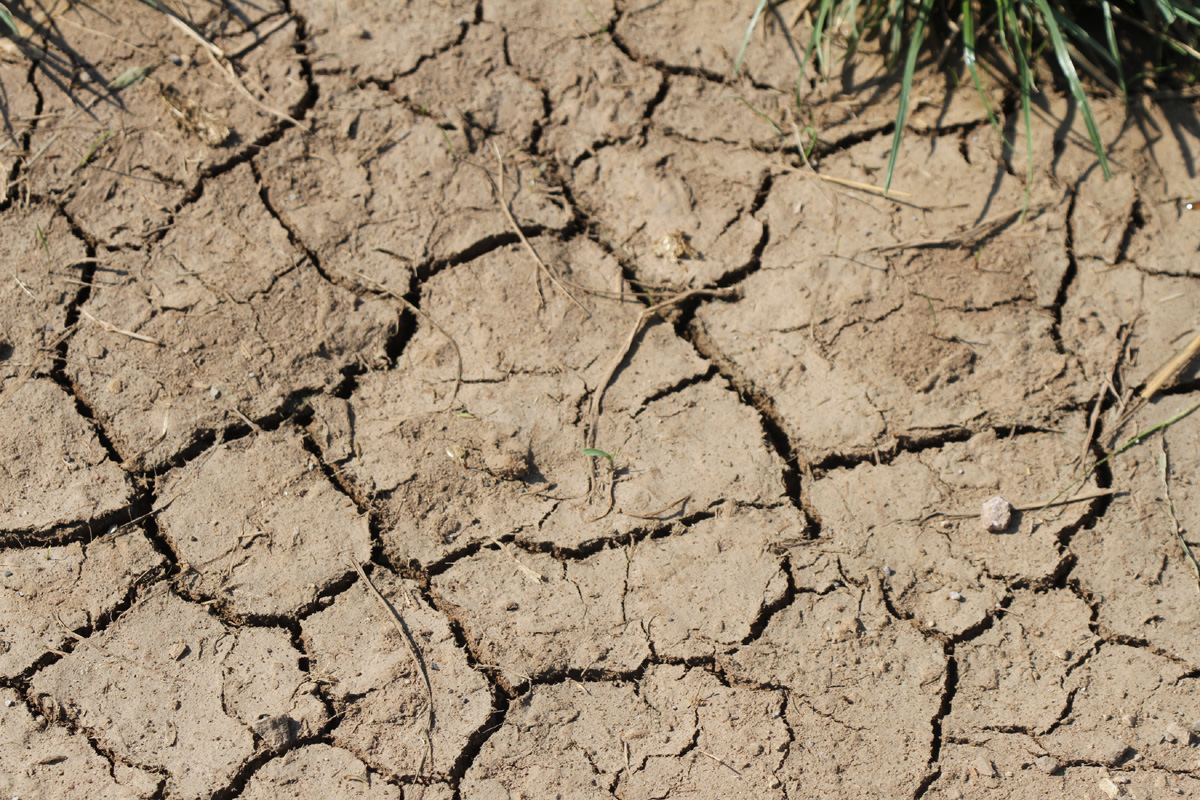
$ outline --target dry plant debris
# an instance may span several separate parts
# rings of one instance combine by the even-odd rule
[[[1200,304],[1190,154],[1200,150],[1192,100],[1120,103],[1096,100],[1097,121],[1118,177],[1104,183],[1070,100],[1047,95],[1028,144],[1041,168],[1025,185],[1022,125],[1003,144],[970,87],[943,96],[944,75],[919,75],[891,197],[880,196],[897,91],[868,52],[863,72],[796,82],[789,46],[774,17],[732,78],[744,13],[735,2],[405,2],[358,8],[316,0],[248,6],[183,2],[171,24],[150,8],[105,0],[64,13],[37,64],[0,58],[6,116],[0,146],[0,612],[0,796],[61,797],[445,800],[480,797],[1160,797],[1200,795],[1200,620],[1193,554],[1200,551],[1197,314]],[[813,22],[787,2],[778,11],[801,41]],[[980,522],[982,504],[999,496],[1005,513]]]

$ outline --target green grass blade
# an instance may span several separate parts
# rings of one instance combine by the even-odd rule
[[[1116,71],[1118,85],[1123,99],[1127,99],[1127,92],[1124,78],[1122,62],[1118,51],[1112,17],[1111,5],[1109,0],[1101,0],[1101,6],[1103,15],[1106,39],[1109,54]]]
[[[974,14],[971,0],[963,0],[962,7],[962,20],[961,25],[964,50],[964,61],[967,66],[990,123],[1006,147],[1013,148],[1004,135],[1003,129],[993,111],[990,103],[984,91],[978,72],[976,61],[974,21]]]
[[[1089,101],[1080,82],[1060,27],[1058,14],[1051,8],[1046,0],[1033,0],[1039,11],[1046,31],[1049,35],[1059,66],[1065,77],[1083,116],[1093,150],[1098,159],[1105,179],[1111,179],[1112,175],[1095,121]]]
[[[19,34],[14,21],[8,9],[4,4],[0,3],[0,21],[15,35]]]
[[[735,78],[739,73],[743,58],[754,30],[763,11],[766,7],[769,0],[760,0],[760,1],[753,14],[744,36],[735,62],[734,73]]]
[[[1175,22],[1176,16],[1170,0],[1155,0],[1155,4],[1159,11],[1166,25],[1170,25]]]
[[[913,78],[917,59],[923,43],[925,28],[935,0],[921,0],[913,27],[904,66],[892,147],[888,162],[884,187],[885,194],[890,188],[907,118]]]
[[[815,49],[818,63],[818,71],[823,76],[827,75],[827,70],[820,44],[824,36],[825,23],[834,0],[821,0],[810,41],[805,51],[804,60],[807,64]]]

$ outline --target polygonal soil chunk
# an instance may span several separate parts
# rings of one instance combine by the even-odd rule
[[[351,501],[328,481],[294,429],[286,427],[274,432],[261,433],[223,445],[159,481],[160,496],[173,499],[158,516],[159,529],[186,568],[179,580],[192,595],[215,599],[242,617],[294,615],[351,570],[350,561],[369,561],[371,546],[367,520],[359,515]]]
[[[0,390],[6,389],[17,376],[49,371],[55,356],[55,348],[65,331],[68,306],[79,291],[78,279],[86,254],[84,243],[73,235],[63,214],[46,205],[25,206],[13,205],[4,211],[5,224],[0,229],[0,248],[6,255],[7,267],[10,271],[0,286]],[[0,405],[9,402],[0,395]]]
[[[787,722],[794,738],[780,774],[790,796],[902,796],[913,793],[923,777],[933,739],[932,721],[939,710],[945,681],[946,661],[941,644],[924,637],[908,623],[894,621],[885,608],[877,583],[863,589],[839,588],[826,595],[803,593],[790,605],[773,616],[760,638],[735,653],[717,659],[733,679],[788,688]]]
[[[341,454],[354,453],[341,471],[364,503],[375,504],[385,518],[384,545],[393,563],[430,563],[468,545],[519,533],[526,540],[543,539],[537,528],[552,510],[544,538],[567,547],[647,525],[645,517],[670,517],[725,501],[770,505],[780,501],[783,490],[779,458],[763,444],[763,432],[755,414],[718,383],[690,383],[704,374],[705,364],[666,324],[647,324],[624,350],[643,307],[621,295],[625,287],[616,261],[587,239],[562,243],[539,237],[532,244],[556,268],[559,282],[550,281],[519,247],[506,247],[432,277],[421,304],[428,317],[404,351],[402,372],[364,376],[350,401],[354,422],[352,443],[338,438],[327,443]],[[583,454],[590,417],[583,407],[603,388],[595,446],[614,457],[613,465]],[[721,442],[703,447],[698,430],[725,430]]]
[[[630,59],[605,32],[615,14],[610,0],[581,5],[541,0],[487,0],[483,5],[484,19],[504,25],[509,60],[525,76],[538,81],[548,100],[550,121],[539,144],[543,152],[553,151],[560,161],[572,164],[598,144],[630,138],[641,130],[648,104],[656,95],[662,79],[658,71]]]
[[[797,296],[792,290],[805,283],[803,275],[784,270],[763,270],[746,281],[744,299],[736,303],[711,302],[699,310],[694,328],[701,342],[747,387],[769,395],[784,427],[808,461],[819,462],[833,454],[862,455],[894,445],[894,439],[931,437],[950,429],[978,430],[999,425],[1050,425],[1062,407],[1083,402],[1089,392],[1076,356],[1059,353],[1054,340],[1054,319],[1051,313],[1019,303],[980,311],[961,311],[943,307],[933,311],[926,299],[874,291],[869,279],[855,292],[854,283],[824,290],[825,294],[857,294],[860,299],[834,303],[845,315],[827,310],[829,324],[818,338],[806,312],[774,316],[780,298]],[[824,303],[798,302],[796,307],[824,307]],[[762,320],[778,320],[764,333]],[[860,301],[867,307],[858,310],[851,307]]]
[[[383,300],[360,301],[348,292],[325,281],[288,242],[286,232],[261,204],[250,167],[243,165],[207,183],[203,197],[180,213],[170,231],[145,254],[133,250],[114,254],[101,266],[122,271],[122,282],[94,292],[81,310],[81,330],[73,339],[66,366],[70,377],[110,434],[125,461],[147,467],[160,466],[207,432],[244,419],[260,420],[278,411],[291,396],[337,385],[345,369],[361,364],[378,365],[385,360],[384,346],[397,321],[396,310]]]
[[[1070,698],[1069,672],[1090,655],[1098,639],[1089,630],[1090,610],[1082,600],[1064,590],[1053,590],[1042,595],[1022,590],[1004,612],[997,612],[998,620],[978,637],[956,647],[959,677],[951,713],[943,723],[944,735],[957,740],[971,732],[983,736],[997,729],[1019,729],[1036,735],[1044,733],[1060,721]]]
[[[1091,381],[1097,384],[1110,378],[1119,363],[1124,384],[1133,388],[1144,384],[1194,336],[1195,313],[1200,304],[1200,285],[1195,279],[1149,274],[1128,264],[1108,269],[1093,259],[1082,263],[1063,306],[1061,332],[1064,346],[1081,357]],[[1195,360],[1164,388],[1200,377],[1200,365]]]
[[[358,2],[334,5],[308,0],[300,0],[293,10],[304,18],[312,39],[314,67],[321,72],[347,72],[359,85],[371,79],[386,83],[396,76],[411,72],[417,65],[454,44],[475,17],[475,0],[451,0],[432,4],[424,0],[402,0],[384,5]]]
[[[106,759],[95,752],[84,735],[69,732],[62,726],[48,726],[44,717],[32,715],[13,689],[0,689],[0,763],[7,767],[0,771],[0,795],[6,798],[60,798],[64,800],[142,800],[159,795],[160,779],[151,772]]]
[[[383,782],[378,776],[371,773],[366,765],[346,750],[323,744],[315,744],[291,750],[264,765],[254,773],[240,797],[244,800],[349,800],[401,800],[400,788]]]
[[[810,503],[822,521],[822,540],[828,538],[828,548],[843,554],[843,568],[857,574],[884,574],[886,588],[896,608],[922,625],[956,636],[984,621],[1004,593],[1001,576],[1038,585],[1049,581],[1065,559],[1058,538],[1080,522],[1089,511],[1092,502],[1073,502],[1039,511],[1041,505],[1069,486],[1075,476],[1067,465],[1080,455],[1087,436],[1084,420],[1079,414],[1060,421],[1059,433],[1036,433],[1001,440],[993,431],[979,434],[966,442],[950,443],[936,450],[900,454],[890,465],[861,464],[851,469],[836,469],[810,486]],[[1011,498],[1020,511],[1008,533],[989,533],[978,521],[981,501],[996,494]],[[1094,484],[1089,483],[1061,500],[1095,494]]]
[[[68,656],[37,673],[32,682],[31,695],[49,718],[67,720],[125,763],[166,773],[167,796],[183,798],[206,798],[232,780],[258,750],[251,728],[265,718],[284,717],[292,738],[313,735],[326,719],[324,709],[299,667],[299,654],[292,648],[286,631],[266,628],[229,629],[202,607],[185,602],[168,591],[159,591],[139,601],[109,629],[80,642]]]
[[[363,581],[337,597],[330,608],[306,618],[301,626],[314,673],[323,675],[341,721],[332,734],[334,744],[346,748],[376,770],[391,776],[446,774],[491,714],[491,691],[485,678],[470,668],[466,653],[457,645],[446,618],[417,597],[414,584],[404,581],[383,568],[374,568],[369,580],[388,602],[383,604]]]
[[[984,797],[1000,800],[1055,800],[1066,797],[1093,798],[1100,800],[1114,800],[1122,798],[1192,797],[1200,791],[1200,780],[1191,775],[1150,768],[1144,763],[1128,765],[1119,771],[1111,770],[1106,765],[1086,764],[1061,765],[1059,770],[1047,773],[1045,759],[1059,760],[1047,754],[1041,743],[1024,734],[990,731],[985,742],[974,744],[947,742],[943,747],[940,760],[941,774],[924,796],[938,800],[961,800],[965,798]]]
[[[651,654],[644,620],[627,618],[623,606],[623,593],[629,562],[627,552],[609,548],[585,559],[563,563],[548,554],[526,552],[501,543],[499,550],[489,548],[456,562],[451,569],[433,578],[432,589],[463,630],[476,656],[485,663],[496,665],[507,684],[513,687],[550,672],[589,670],[622,673],[635,671]]]
[[[90,33],[68,38],[80,88],[67,88],[52,69],[38,70],[34,76],[46,103],[29,147],[37,156],[24,168],[34,193],[66,195],[68,214],[92,237],[113,245],[141,245],[145,236],[166,227],[175,208],[196,185],[204,171],[230,159],[281,123],[279,117],[301,101],[307,89],[295,51],[295,19],[249,32],[236,22],[228,34],[210,33],[213,44],[236,56],[240,83],[254,100],[232,85],[228,74],[162,12],[143,5],[132,8],[108,0],[79,9],[75,22]],[[195,3],[196,16],[210,13],[208,4]]]
[[[546,554],[528,553],[504,544],[464,559],[433,579],[432,586],[441,601],[449,605],[479,658],[499,667],[512,686],[548,672],[597,670],[611,673],[632,672],[653,652],[664,659],[697,659],[730,649],[746,638],[762,611],[781,600],[787,584],[778,562],[765,546],[787,513],[741,509],[729,515],[707,520],[665,538],[645,540],[629,549],[606,549],[580,560],[563,563]]]
[[[526,148],[530,145],[534,127],[543,115],[542,96],[535,85],[522,78],[506,59],[504,30],[486,22],[471,26],[462,41],[449,50],[423,63],[412,73],[396,79],[389,88],[393,95],[437,120],[458,125],[466,124],[494,134],[502,134]]]
[[[651,132],[645,143],[608,146],[581,162],[574,172],[573,183],[577,199],[595,217],[603,235],[638,264],[638,277],[649,284],[683,288],[708,286],[749,264],[761,239],[764,226],[750,213],[769,166],[764,156],[747,149],[719,143],[697,143],[673,139]]]
[[[1168,427],[1160,439],[1146,440],[1109,461],[1114,486],[1122,490],[1092,528],[1079,532],[1070,543],[1079,560],[1071,576],[1095,602],[1099,631],[1125,640],[1146,642],[1156,650],[1200,668],[1200,620],[1196,615],[1197,578],[1176,537],[1176,522],[1191,551],[1200,557],[1200,494],[1194,478],[1200,471],[1200,437],[1196,435],[1197,413]],[[1139,413],[1121,432],[1115,443],[1163,422],[1200,402],[1200,394],[1165,396]],[[1165,486],[1160,463],[1164,444],[1168,468]]]
[[[135,531],[123,532],[117,531],[83,544],[77,542],[61,546],[0,550],[0,623],[0,674],[9,679],[19,675],[50,651],[59,651],[75,641],[72,632],[92,628],[121,604],[136,582],[164,562],[144,536]]]
[[[745,33],[754,7],[720,0],[665,0],[627,9],[618,22],[614,32],[637,59],[692,71],[697,70],[716,80],[723,80],[733,75]],[[807,42],[812,28],[807,22],[790,29],[791,42],[769,13],[764,13],[758,23],[758,30],[742,55],[741,68],[759,83],[767,83],[787,92],[796,82],[798,66],[791,48],[797,42]],[[784,7],[782,14],[789,19],[793,12]]]
[[[790,739],[782,718],[784,694],[778,691],[726,686],[705,670],[666,665],[650,667],[637,684],[565,682],[539,687],[510,707],[502,727],[488,739],[463,779],[460,791],[465,798],[537,797],[597,797],[648,798],[687,795],[739,798],[782,798],[782,787],[776,775]]]
[[[496,199],[489,176],[499,184],[495,156],[487,141],[475,142],[459,126],[443,127],[372,84],[354,88],[342,76],[319,79],[320,98],[309,116],[312,133],[292,129],[258,157],[270,205],[325,270],[354,282],[376,281],[404,294],[413,271],[432,262],[452,259],[489,240],[513,232]],[[536,161],[512,152],[511,143],[500,143],[505,165],[505,195],[518,222],[553,230],[563,227],[573,216]]]
[[[1196,770],[1196,751],[1190,745],[1200,725],[1196,699],[1200,694],[1200,680],[1184,667],[1144,648],[1104,644],[1098,653],[1071,676],[1070,685],[1074,689],[1071,707],[1062,724],[1038,740],[1059,761],[1096,763],[1115,767],[1131,759],[1162,769],[1177,773]]]
[[[5,421],[0,430],[0,542],[14,542],[14,535],[45,534],[60,526],[103,522],[131,502],[131,487],[128,477],[109,457],[92,424],[77,413],[75,399],[48,378],[23,379],[18,378],[7,384],[0,396]]]

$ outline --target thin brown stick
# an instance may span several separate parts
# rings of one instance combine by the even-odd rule
[[[225,79],[236,89],[252,102],[258,108],[268,114],[284,121],[289,122],[306,133],[312,133],[311,129],[293,117],[266,104],[254,96],[236,74],[227,58],[220,59],[209,49],[203,50]]]
[[[112,324],[96,317],[90,313],[84,308],[80,309],[81,314],[110,332],[122,335],[140,341],[152,344],[158,346],[163,346],[162,342],[157,339],[131,331],[119,328]]]
[[[557,274],[538,254],[520,227],[508,204],[504,191],[504,169],[503,158],[494,140],[491,144],[497,160],[499,173],[499,186],[492,178],[490,173],[485,169],[483,170],[492,186],[502,210],[510,224],[539,267],[548,275],[550,279],[567,297],[590,318],[591,313],[566,287]]]
[[[352,565],[368,590],[387,611],[392,619],[393,625],[407,643],[424,681],[427,691],[428,709],[427,726],[425,732],[428,762],[432,770],[434,766],[434,758],[432,732],[435,725],[434,696],[431,683],[425,663],[415,639],[398,611],[379,591],[356,560],[351,560]],[[397,577],[399,591],[403,597],[407,597],[401,578]],[[427,757],[423,756],[421,764],[418,769],[418,775],[424,771]]]
[[[1169,384],[1175,380],[1178,376],[1200,353],[1200,333],[1196,334],[1188,344],[1157,371],[1138,395],[1143,401],[1147,401]]]
[[[691,494],[688,494],[654,511],[643,513],[635,513],[622,510],[620,512],[622,515],[645,520],[658,520],[666,512],[674,508],[683,506],[687,501],[691,499]]]
[[[449,410],[453,407],[462,383],[463,361],[461,351],[457,342],[446,330],[427,313],[383,284],[371,278],[364,273],[358,272],[359,276],[378,287],[380,291],[398,301],[411,311],[426,321],[447,339],[454,351],[456,359],[456,371],[454,387],[444,410]]]
[[[491,540],[509,559],[513,561],[521,572],[532,581],[539,584],[546,582],[546,578],[542,575],[526,565],[517,558],[511,551],[506,544],[493,536]]]
[[[1167,448],[1165,440],[1160,442],[1159,474],[1164,490],[1164,495],[1175,537],[1191,567],[1196,577],[1198,589],[1200,587],[1200,563],[1183,535],[1184,530],[1179,521],[1170,494],[1169,470]]]
[[[587,429],[585,435],[585,445],[587,449],[595,448],[597,432],[603,397],[610,383],[631,349],[639,333],[647,322],[662,311],[696,296],[704,295],[715,296],[727,296],[733,291],[728,289],[711,289],[703,288],[684,291],[664,301],[643,310],[639,315],[622,345],[617,352],[592,396],[589,406]],[[589,457],[589,498],[592,494],[596,477],[594,458]],[[610,486],[608,509],[590,523],[607,516],[613,505],[612,492],[615,486],[615,473]]]

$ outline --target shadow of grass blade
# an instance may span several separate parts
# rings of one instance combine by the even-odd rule
[[[925,30],[934,4],[933,0],[921,0],[913,27],[903,70],[902,81],[892,146],[888,162],[884,186],[885,194],[890,188],[907,118],[913,79],[917,58],[924,42]]]
[[[1046,0],[1034,0],[1050,39],[1059,66],[1065,77],[1083,116],[1093,150],[1097,157],[1106,180],[1111,179],[1112,175],[1089,101],[1080,82],[1061,30],[1058,13],[1052,8]]]

